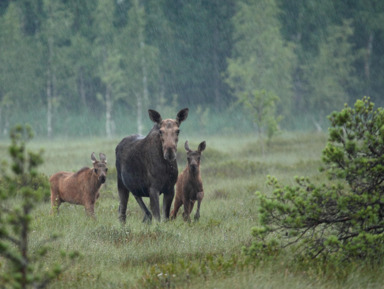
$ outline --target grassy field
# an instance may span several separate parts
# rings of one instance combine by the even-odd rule
[[[60,256],[60,251],[80,251],[81,257],[72,264],[51,284],[50,288],[237,288],[384,288],[379,278],[383,270],[356,265],[346,268],[342,280],[328,272],[321,274],[304,269],[292,268],[289,264],[289,255],[254,266],[243,266],[241,249],[252,241],[251,228],[257,224],[258,204],[255,191],[269,192],[270,188],[265,185],[267,175],[274,175],[283,183],[292,185],[294,176],[308,176],[316,180],[322,178],[318,172],[321,162],[321,153],[328,137],[324,134],[283,134],[275,138],[262,156],[260,145],[254,136],[219,137],[206,137],[207,147],[203,154],[201,166],[205,195],[201,209],[200,222],[184,223],[180,215],[175,221],[149,224],[142,224],[143,215],[133,196],[129,199],[127,222],[123,227],[118,220],[118,202],[114,150],[121,137],[110,140],[98,139],[77,140],[67,139],[49,141],[33,140],[28,146],[28,150],[44,149],[44,163],[39,170],[48,176],[60,170],[74,171],[91,164],[90,154],[102,152],[107,155],[109,174],[95,209],[96,221],[86,217],[83,207],[67,204],[60,206],[60,216],[50,216],[50,203],[39,204],[33,215],[33,230],[30,237],[30,248],[33,253],[53,234],[59,234],[59,238],[49,244],[51,249],[44,260],[43,268],[50,268],[56,263],[64,262]],[[179,143],[178,162],[180,171],[186,166],[186,156],[183,146],[185,139],[181,134]],[[8,142],[2,141],[0,145],[0,159],[6,159]],[[203,139],[189,138],[190,147],[194,150]]]

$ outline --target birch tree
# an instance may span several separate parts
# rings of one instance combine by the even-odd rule
[[[121,96],[122,87],[124,82],[122,72],[120,65],[122,56],[117,48],[116,43],[115,29],[113,24],[114,18],[114,10],[115,8],[113,0],[102,0],[98,2],[96,14],[96,20],[98,24],[98,33],[96,39],[96,46],[95,53],[99,63],[98,74],[104,86],[104,93],[98,95],[98,99],[105,105],[105,127],[106,135],[108,138],[112,137],[114,130],[114,126],[112,116],[114,102]]]
[[[158,87],[158,65],[157,61],[158,55],[158,49],[155,47],[147,44],[146,37],[146,15],[144,7],[140,0],[134,0],[131,8],[128,12],[127,19],[127,25],[122,29],[120,45],[121,49],[125,52],[124,55],[123,61],[126,83],[125,83],[128,94],[127,99],[130,99],[134,98],[136,102],[137,122],[137,130],[139,134],[143,134],[143,115],[144,107],[147,107],[151,104],[149,95],[150,87]]]
[[[253,118],[261,133],[265,127],[273,134],[276,130],[277,124],[279,119],[278,112],[283,113],[288,113],[291,101],[292,93],[292,73],[293,65],[296,59],[291,46],[283,40],[280,30],[280,26],[277,18],[278,8],[273,0],[254,1],[244,1],[239,4],[239,9],[233,19],[235,41],[233,55],[228,61],[227,78],[227,82],[233,90],[239,102],[243,103],[247,109],[252,110]],[[270,122],[270,128],[267,127]]]
[[[37,36],[43,52],[41,61],[44,65],[45,70],[46,84],[47,120],[47,136],[50,137],[53,135],[53,114],[54,106],[59,104],[60,100],[60,96],[58,88],[58,83],[64,78],[62,74],[66,65],[66,55],[69,47],[63,44],[69,40],[70,32],[71,16],[69,12],[61,2],[45,0],[43,2],[44,6],[44,10],[46,17],[42,23],[42,27]]]

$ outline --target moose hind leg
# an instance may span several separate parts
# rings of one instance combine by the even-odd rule
[[[134,195],[135,198],[137,202],[141,208],[144,213],[143,223],[144,222],[151,223],[152,219],[152,215],[151,213],[146,206],[141,197]]]
[[[118,192],[120,201],[119,206],[119,218],[120,222],[125,223],[126,221],[126,217],[127,205],[129,197],[129,192],[122,183],[120,179],[118,177]]]
[[[60,199],[58,194],[57,194],[52,191],[51,192],[51,214],[58,214],[59,212],[59,207],[61,203]]]

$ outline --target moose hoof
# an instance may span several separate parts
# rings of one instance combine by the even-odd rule
[[[152,220],[152,215],[148,214],[149,215],[146,214],[143,219],[143,223],[151,224]]]
[[[126,215],[120,215],[119,217],[119,221],[123,224],[127,223],[126,222]]]

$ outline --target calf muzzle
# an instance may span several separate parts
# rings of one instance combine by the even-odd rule
[[[105,183],[106,179],[106,176],[100,176],[99,179],[102,184]]]

